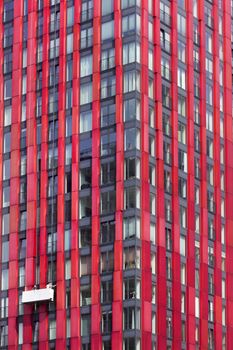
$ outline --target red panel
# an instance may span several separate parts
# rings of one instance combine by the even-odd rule
[[[156,199],[157,223],[157,239],[156,243],[157,247],[157,279],[156,292],[157,314],[156,326],[157,338],[157,349],[166,349],[166,293],[163,292],[166,290],[166,257],[165,234],[165,222],[164,191],[164,171],[163,148],[163,136],[162,113],[162,93],[161,85],[162,87],[161,70],[161,58],[160,35],[160,2],[154,2],[154,61],[155,79],[154,83],[155,87],[155,117],[156,139],[156,177],[157,195]]]
[[[230,22],[231,22],[231,3],[223,0],[223,46],[224,68],[223,75],[224,73],[224,118],[225,162],[225,214],[226,250],[226,295],[227,299],[226,310],[227,338],[227,349],[233,348],[233,322],[232,318],[233,292],[232,284],[233,276],[233,271],[232,267],[233,255],[232,229],[233,225],[232,211],[233,195],[233,188],[232,175],[233,164],[232,153],[233,149],[232,116],[232,63]]]
[[[151,349],[152,340],[151,335],[152,326],[151,301],[151,293],[148,293],[152,287],[151,281],[152,277],[151,273],[150,250],[151,250],[150,243],[150,194],[148,181],[149,169],[149,139],[148,112],[149,108],[148,87],[149,83],[148,74],[148,1],[142,0],[141,5],[141,187],[140,191],[141,199],[141,264],[142,277],[141,278],[141,345],[142,349]]]
[[[74,44],[73,51],[73,102],[72,125],[72,215],[71,219],[72,223],[71,250],[71,350],[78,350],[81,348],[80,335],[80,297],[79,274],[79,260],[78,239],[79,235],[78,226],[79,210],[78,212],[79,204],[79,151],[79,80],[79,67],[80,63],[79,46],[78,47],[80,36],[80,2],[75,2],[74,13],[74,23],[73,32],[74,37],[73,44]]]
[[[92,305],[91,306],[91,348],[99,350],[102,348],[101,330],[101,319],[100,296],[100,278],[98,269],[100,257],[99,248],[99,241],[100,223],[99,219],[100,197],[99,181],[100,173],[100,101],[100,59],[101,27],[101,12],[100,3],[98,0],[94,0],[93,3],[93,78],[92,82],[93,86],[92,91],[93,100],[92,105],[92,240],[91,255],[92,265],[91,288]],[[96,62],[99,63],[97,66]]]
[[[214,111],[214,174],[215,196],[215,230],[216,234],[215,239],[215,260],[216,262],[214,272],[215,297],[214,298],[214,319],[215,323],[214,326],[215,348],[220,350],[222,347],[222,301],[221,297],[222,291],[222,283],[221,260],[221,196],[220,163],[220,119],[219,102],[220,98],[219,93],[219,24],[218,1],[215,0],[213,6],[213,20],[214,18],[213,27],[213,65],[214,63],[213,70],[214,74],[213,85]]]
[[[187,338],[187,343],[190,349],[194,349],[195,345],[195,199],[194,190],[195,186],[194,173],[194,117],[193,113],[194,97],[193,89],[194,85],[193,48],[193,1],[189,1],[187,4],[187,9],[186,19],[187,23],[186,30],[187,31],[186,38],[187,52],[186,56],[187,62],[187,88],[188,92],[187,97],[187,118],[188,122],[187,127],[187,140],[188,168],[187,191],[188,198],[187,205],[187,291],[186,295],[187,315],[187,326],[186,330]]]
[[[201,179],[200,190],[201,198],[200,202],[201,206],[200,217],[200,230],[201,234],[200,241],[200,345],[203,350],[208,348],[208,253],[208,232],[206,228],[208,227],[207,195],[206,168],[206,87],[205,64],[205,33],[204,0],[201,0],[199,6],[199,11],[198,15],[199,19],[200,48],[200,121],[201,125],[200,130],[201,152],[200,160],[201,174]]]
[[[116,77],[116,98],[115,102],[116,106],[116,178],[116,202],[115,225],[114,259],[113,286],[112,320],[112,349],[115,350],[122,348],[123,340],[122,338],[123,334],[122,309],[123,305],[122,300],[122,292],[123,274],[122,269],[123,253],[122,242],[123,234],[122,230],[123,226],[123,217],[122,213],[124,208],[124,201],[123,203],[124,194],[124,128],[122,116],[123,116],[122,99],[122,83],[123,79],[122,56],[121,22],[121,14],[120,1],[115,1],[114,8],[114,19],[115,51]]]
[[[16,163],[20,164],[20,140],[18,136],[20,133],[21,105],[22,64],[22,59],[18,59],[22,57],[22,42],[23,14],[22,7],[23,1],[19,1],[17,7],[15,4],[14,13],[14,31],[13,35],[14,39],[13,53],[12,90],[12,108],[11,145],[11,167],[10,192],[10,224],[9,247],[9,282],[8,301],[9,305],[8,316],[8,347],[13,350],[18,348],[18,332],[17,325],[18,303],[18,238],[19,216],[19,201],[20,177],[20,166],[16,167]]]
[[[60,0],[60,31],[59,35],[60,39],[59,58],[59,69],[58,106],[58,181],[57,204],[57,259],[56,270],[57,282],[56,291],[57,295],[56,302],[56,349],[61,350],[66,347],[66,313],[65,302],[66,292],[65,275],[64,277],[65,269],[64,236],[64,230],[65,226],[64,223],[65,205],[64,196],[65,190],[64,186],[65,182],[65,120],[66,98],[66,21],[67,5],[66,0]]]
[[[177,45],[172,45],[171,58],[171,87],[172,109],[171,117],[172,131],[172,239],[173,243],[172,264],[172,275],[173,279],[172,290],[173,310],[172,314],[173,332],[173,349],[177,350],[181,348],[181,327],[177,326],[181,324],[181,302],[180,259],[180,242],[179,219],[179,206],[178,183],[178,123],[177,102],[178,98],[177,77],[178,62],[177,53]],[[173,15],[171,33],[171,42],[176,43],[178,38],[177,29],[177,2],[173,1],[171,5],[171,12]]]

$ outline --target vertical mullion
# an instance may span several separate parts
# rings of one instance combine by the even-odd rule
[[[80,339],[81,341],[80,332],[80,292],[79,269],[79,243],[78,239],[79,235],[79,204],[79,149],[79,132],[80,110],[79,103],[80,95],[79,91],[80,81],[80,55],[79,51],[80,31],[80,2],[75,2],[74,9],[74,20],[73,61],[73,79],[72,83],[73,89],[73,101],[72,124],[72,193],[71,226],[71,350],[80,349]]]
[[[26,102],[27,120],[26,118],[27,126],[27,214],[26,251],[25,274],[25,288],[29,290],[34,287],[36,278],[36,239],[37,197],[37,155],[36,132],[37,125],[36,122],[35,110],[36,102],[36,55],[37,11],[37,1],[30,0],[28,4],[28,25],[27,56],[27,93]],[[28,349],[32,347],[31,343],[32,341],[32,321],[33,305],[24,305],[23,338],[23,349]]]
[[[156,202],[157,216],[157,236],[156,240],[157,252],[157,279],[156,292],[157,314],[157,325],[156,329],[157,333],[157,345],[158,349],[166,349],[166,293],[163,292],[166,290],[166,253],[165,230],[165,214],[164,191],[164,165],[163,142],[162,108],[162,89],[161,66],[161,55],[160,32],[160,4],[159,1],[154,3],[154,61],[155,77],[155,116],[156,138],[156,176],[157,184],[156,182],[157,192]]]
[[[56,289],[57,293],[56,304],[56,349],[61,350],[66,347],[66,311],[65,300],[66,294],[65,267],[64,237],[65,221],[65,164],[66,160],[65,156],[66,152],[65,134],[66,104],[66,24],[67,2],[66,0],[60,0],[60,12],[59,53],[59,75],[58,98],[58,178],[57,201],[57,247],[56,268],[57,274]]]
[[[225,198],[226,236],[226,275],[227,311],[226,315],[227,333],[227,349],[231,349],[233,345],[233,321],[231,316],[231,312],[233,305],[233,290],[232,286],[233,278],[232,266],[233,256],[232,228],[233,222],[232,206],[233,200],[233,183],[232,179],[233,169],[233,156],[232,158],[233,151],[232,116],[232,63],[231,40],[230,24],[232,20],[231,15],[230,1],[222,1],[223,11],[223,48],[224,70],[224,143],[225,153],[224,157],[225,169]]]
[[[148,114],[149,108],[148,87],[149,83],[148,70],[148,0],[142,0],[141,3],[141,192],[140,196],[141,204],[141,267],[142,274],[141,281],[141,340],[141,344],[142,348],[151,349],[152,342],[151,335],[152,326],[151,299],[151,287],[152,283],[151,264],[150,222],[150,185],[148,181],[149,175],[149,135]]]
[[[172,240],[173,244],[172,251],[172,296],[173,304],[172,302],[173,309],[172,311],[173,349],[180,349],[181,345],[181,282],[180,278],[181,274],[180,249],[180,233],[179,210],[179,204],[178,181],[179,177],[178,162],[178,113],[177,109],[178,99],[177,76],[178,65],[177,50],[178,37],[177,30],[177,1],[175,0],[171,4],[172,21],[171,36],[172,49],[171,54],[171,87],[172,109],[171,115],[172,135]]]
[[[193,111],[194,99],[194,77],[193,54],[193,1],[191,0],[187,3],[187,24],[186,29],[187,33],[186,37],[187,43],[187,52],[186,56],[187,62],[187,118],[188,122],[187,127],[187,141],[188,167],[187,190],[187,195],[188,199],[187,206],[187,287],[186,289],[187,297],[186,301],[187,311],[186,315],[187,319],[186,331],[187,337],[186,342],[188,346],[193,347],[195,346],[195,273],[195,196],[194,191],[195,187],[194,166],[194,115]]]
[[[220,91],[219,82],[219,19],[218,1],[214,0],[213,7],[213,105],[214,109],[213,113],[214,117],[214,196],[216,205],[215,216],[215,245],[214,254],[215,258],[214,277],[214,330],[215,348],[220,350],[222,347],[222,282],[221,259],[221,183],[220,176],[221,178],[220,157],[220,107],[219,103],[220,99],[219,89]]]
[[[115,350],[122,348],[123,340],[123,297],[122,293],[123,275],[123,268],[122,264],[123,258],[123,229],[124,189],[124,142],[123,105],[122,85],[123,79],[122,51],[121,24],[122,26],[121,15],[120,1],[115,1],[114,13],[115,47],[116,78],[116,154],[116,202],[115,225],[114,257],[113,288],[112,320],[112,349]]]
[[[101,333],[100,329],[101,323],[100,290],[99,259],[100,261],[99,244],[100,220],[100,190],[99,186],[100,168],[100,91],[100,85],[101,81],[100,68],[101,38],[101,1],[95,0],[93,2],[93,60],[93,81],[92,94],[93,98],[92,103],[92,200],[92,223],[91,221],[92,229],[91,266],[92,264],[91,275],[91,298],[92,302],[91,309],[91,347],[94,349],[101,349],[102,345]]]
[[[44,0],[43,15],[44,20],[43,27],[43,55],[42,78],[42,107],[41,150],[41,161],[40,184],[41,182],[40,191],[40,253],[39,251],[40,259],[40,288],[45,288],[48,281],[47,279],[48,267],[47,244],[47,223],[48,207],[47,198],[48,176],[48,111],[49,91],[48,87],[49,67],[49,47],[50,37],[49,33],[50,11],[49,2],[48,0]],[[41,304],[39,310],[39,349],[49,350],[48,335],[48,316],[47,305]]]
[[[200,344],[201,348],[206,349],[208,348],[208,234],[207,230],[208,222],[207,195],[206,160],[206,84],[205,61],[206,57],[205,50],[206,50],[205,43],[205,24],[204,9],[205,1],[201,0],[199,4],[199,11],[198,15],[199,19],[200,48],[200,122],[201,124],[200,129],[201,151],[200,157],[201,177],[201,198],[200,205],[201,203],[200,211],[201,215],[200,222]]]
[[[9,280],[8,303],[9,307],[8,314],[8,346],[12,349],[16,349],[18,345],[18,332],[16,319],[18,312],[18,239],[19,215],[19,196],[18,196],[20,189],[20,139],[18,138],[21,128],[20,121],[21,123],[21,84],[18,84],[19,80],[22,84],[22,50],[23,6],[23,2],[21,1],[16,5],[15,3],[14,13],[13,56],[12,79],[12,112],[11,135],[11,167],[10,190],[10,224],[9,247]]]

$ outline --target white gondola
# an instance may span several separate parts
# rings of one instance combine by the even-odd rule
[[[22,296],[22,303],[24,304],[42,302],[47,302],[54,301],[54,290],[51,284],[47,284],[46,288],[29,290],[23,291]]]

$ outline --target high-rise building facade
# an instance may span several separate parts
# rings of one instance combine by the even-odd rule
[[[0,152],[0,246],[1,278],[0,349],[142,350],[233,350],[233,159],[232,94],[233,1],[227,0],[0,0]]]

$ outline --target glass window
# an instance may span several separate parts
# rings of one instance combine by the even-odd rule
[[[138,35],[140,32],[140,17],[139,15],[131,14],[132,15],[124,16],[122,19],[122,34],[123,36],[132,34],[136,32]]]
[[[10,106],[6,106],[4,110],[4,125],[5,127],[11,125],[12,108],[12,107],[10,104]]]
[[[91,228],[89,227],[82,227],[81,229],[80,227],[79,240],[79,244],[80,248],[86,247],[90,246],[91,242]]]
[[[9,132],[10,133],[5,133],[4,136],[4,153],[10,152],[11,148],[11,133]]]
[[[180,239],[180,254],[184,256],[186,256],[186,240],[184,236],[181,236]]]
[[[56,339],[56,320],[50,320],[49,323],[49,339],[51,340]]]
[[[124,269],[131,269],[140,268],[140,249],[137,247],[129,247],[124,249],[124,258],[123,256],[124,264]]]
[[[80,115],[80,133],[86,132],[91,130],[92,128],[92,112],[90,111],[84,111],[86,112],[81,112]]]
[[[105,78],[102,78],[101,83],[101,99],[108,98],[115,95],[115,91],[116,85],[115,78],[116,80],[115,76],[109,76]]]
[[[101,273],[109,272],[113,271],[114,265],[114,260],[113,251],[108,251],[101,253],[101,262],[100,260]]]
[[[83,218],[92,216],[91,215],[91,200],[90,196],[84,196],[86,197],[81,197],[80,200],[80,209],[79,211],[80,219]]]
[[[101,156],[106,156],[115,154],[116,142],[116,133],[109,129],[107,134],[105,134],[102,136],[101,137]]]
[[[4,99],[6,100],[11,98],[12,94],[12,80],[10,79],[6,80],[5,79],[4,88]]]
[[[6,241],[2,242],[2,263],[10,261],[9,260],[9,241]]]
[[[124,93],[137,90],[138,91],[140,92],[140,74],[138,71],[132,70],[134,71],[128,71],[124,73]]]
[[[134,128],[129,128],[131,129],[125,129],[125,141],[124,145],[125,151],[136,149],[140,149],[140,132],[138,129]]]
[[[83,76],[91,75],[92,73],[92,61],[93,59],[92,54],[90,55],[82,56],[80,60],[80,77],[85,77]]]
[[[125,189],[125,209],[133,209],[137,208],[140,209],[140,192],[139,188],[135,187],[129,187]]]
[[[113,20],[108,22],[102,23],[102,41],[108,40],[109,39],[113,39],[114,37],[114,22]]]
[[[135,217],[124,218],[124,239],[137,238],[135,237],[140,238],[140,219]]]
[[[81,317],[81,336],[88,336],[90,335],[91,319],[90,314],[82,314]]]
[[[100,229],[101,235],[101,243],[103,244],[111,242],[113,242],[115,234],[115,221],[107,221],[109,222],[105,222],[101,223],[101,231]]]
[[[91,287],[88,283],[87,285],[81,285],[80,288],[80,300],[81,306],[86,306],[91,304]]]
[[[184,17],[178,13],[177,18],[177,27],[178,33],[184,36],[186,35],[186,21],[185,17]]]
[[[114,1],[112,0],[102,0],[102,16],[112,13],[114,9]]]
[[[140,44],[135,42],[131,42],[123,45],[123,64],[129,64],[135,62],[141,63],[140,62]]]
[[[3,207],[8,207],[10,204],[10,187],[8,186],[9,187],[4,187],[3,190]]]
[[[7,290],[8,288],[8,269],[3,269],[2,271],[1,286],[1,290]]]
[[[101,56],[101,70],[104,71],[113,68],[115,64],[115,50],[114,48],[110,48],[110,49],[103,50]]]
[[[90,83],[81,84],[80,87],[80,105],[81,105],[93,102],[92,101],[92,82],[88,82]]]
[[[178,87],[179,87],[185,90],[186,86],[186,74],[185,70],[182,69],[178,67],[177,76],[177,83]]]
[[[3,161],[3,180],[6,180],[10,178],[10,161],[11,163],[10,159],[7,159]]]
[[[124,100],[124,121],[134,120],[136,119],[140,120],[140,103],[138,100],[134,99]]]
[[[101,214],[107,214],[115,211],[115,201],[116,203],[115,196],[115,191],[111,191],[109,192],[105,192],[101,194]]]
[[[74,6],[70,6],[72,7],[68,7],[67,10],[67,27],[73,26],[74,20]]]
[[[90,275],[91,273],[91,256],[81,256],[80,259],[80,278],[81,276]]]
[[[91,28],[82,29],[81,32],[80,49],[82,49],[92,46],[93,34],[93,27],[89,27]]]
[[[66,50],[67,54],[68,54],[72,53],[73,49],[73,33],[71,33],[67,35]]]
[[[9,234],[9,221],[10,215],[8,212],[7,214],[3,214],[2,217],[2,235]]]
[[[124,179],[126,180],[136,178],[140,179],[140,160],[137,158],[128,158],[125,160]]]
[[[123,9],[133,6],[140,6],[140,0],[122,0],[121,4],[122,8]]]
[[[123,290],[123,296],[124,300],[129,299],[140,299],[140,281],[139,281],[134,278],[130,278],[124,281]]]

